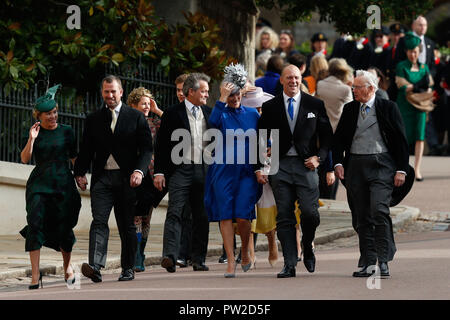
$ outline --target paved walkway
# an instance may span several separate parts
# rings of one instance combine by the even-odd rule
[[[347,203],[343,201],[324,200],[325,205],[320,208],[321,223],[317,230],[315,244],[322,244],[339,238],[352,236],[354,232],[351,226],[351,216]],[[0,236],[0,280],[18,277],[30,276],[31,268],[28,253],[24,252],[25,240],[19,235],[12,235]],[[146,250],[146,265],[159,265],[162,251],[163,217],[166,208],[161,208],[158,217],[152,218],[151,228]],[[40,264],[41,270],[47,274],[63,274],[61,254],[53,250],[44,247],[41,251]],[[72,265],[80,271],[82,262],[87,262],[88,254],[89,232],[75,232],[78,241],[73,248]],[[120,268],[120,240],[117,230],[111,230],[108,246],[108,253],[106,269],[115,269]],[[401,205],[391,209],[392,218],[395,228],[400,228],[405,223],[417,218],[419,214],[419,209]],[[211,223],[210,228],[208,252],[208,256],[220,256],[222,252],[222,240],[217,223]],[[265,235],[259,235],[256,250],[267,250],[267,241]]]

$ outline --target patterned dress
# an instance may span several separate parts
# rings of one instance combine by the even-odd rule
[[[59,252],[61,247],[65,252],[71,252],[76,240],[72,229],[76,226],[81,206],[81,199],[75,184],[74,177],[69,167],[69,159],[76,158],[76,147],[75,138],[72,128],[67,125],[59,124],[55,130],[47,130],[41,127],[33,147],[33,155],[36,161],[36,166],[31,173],[26,186],[26,197],[27,225],[19,233],[26,239],[25,246],[26,252],[40,249],[43,245]]]

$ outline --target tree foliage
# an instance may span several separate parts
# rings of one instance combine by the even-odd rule
[[[219,29],[214,21],[199,13],[186,15],[187,23],[169,26],[156,16],[152,4],[147,0],[82,0],[75,2],[81,10],[81,29],[69,30],[66,23],[71,14],[66,13],[67,5],[57,1],[47,0],[1,0],[0,5],[0,80],[6,92],[29,86],[38,80],[49,76],[52,83],[60,82],[67,86],[75,87],[80,91],[88,91],[98,84],[98,78],[103,76],[103,65],[111,63],[118,65],[124,63],[132,63],[138,61],[157,64],[168,74],[177,74],[187,71],[205,72],[213,78],[220,78],[223,67],[231,60],[220,47]]]
[[[392,20],[403,22],[411,22],[417,15],[426,13],[432,7],[433,1],[431,0],[342,0],[331,1],[327,0],[317,0],[313,1],[307,0],[256,0],[257,5],[269,9],[277,8],[280,10],[282,19],[285,23],[291,24],[297,21],[310,21],[313,12],[317,12],[320,16],[320,21],[326,21],[334,24],[337,31],[339,32],[355,34],[363,34],[367,32],[367,20],[369,15],[366,11],[370,5],[377,5],[381,10],[381,19],[383,23]]]

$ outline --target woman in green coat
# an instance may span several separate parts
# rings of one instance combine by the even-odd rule
[[[421,164],[424,148],[424,144],[426,120],[426,112],[419,110],[407,101],[407,94],[411,92],[417,93],[421,92],[430,91],[433,81],[427,65],[418,62],[421,39],[409,31],[405,36],[405,44],[407,59],[397,64],[396,71],[396,83],[399,89],[397,101],[405,126],[406,133],[409,145],[415,144],[415,175],[417,181],[422,181],[423,177],[420,171]]]
[[[21,154],[21,162],[28,163],[33,155],[37,163],[27,182],[26,193],[27,226],[19,233],[26,238],[25,249],[30,255],[32,270],[32,280],[29,289],[38,289],[40,280],[42,288],[42,275],[39,271],[40,250],[42,245],[62,252],[64,272],[66,282],[75,283],[74,272],[70,264],[72,247],[76,240],[72,229],[77,224],[81,203],[81,199],[75,184],[73,175],[69,167],[69,158],[73,162],[76,156],[76,146],[74,133],[70,126],[57,123],[58,116],[57,105],[54,97],[59,85],[49,89],[43,97],[38,98],[33,115],[37,121],[29,130],[29,138]]]

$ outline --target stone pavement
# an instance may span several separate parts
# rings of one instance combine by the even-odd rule
[[[347,203],[343,201],[323,200],[325,205],[319,209],[321,217],[321,222],[316,233],[315,244],[323,244],[339,238],[349,237],[355,234],[351,224],[351,216]],[[28,253],[24,251],[25,240],[18,234],[0,236],[0,281],[6,279],[31,276],[31,268]],[[152,217],[150,233],[146,249],[145,265],[160,265],[162,246],[163,224],[166,208],[161,207],[158,215]],[[45,274],[63,275],[61,253],[44,247],[41,251],[40,264],[41,271]],[[72,253],[72,264],[75,270],[81,270],[81,264],[88,261],[89,232],[75,232],[77,240]],[[415,219],[419,216],[419,209],[402,205],[390,209],[394,226],[394,230]],[[117,230],[111,229],[108,247],[108,256],[105,270],[120,268],[120,239]],[[222,240],[217,223],[211,223],[210,228],[208,252],[208,256],[220,256],[222,252]],[[268,250],[266,237],[259,234],[256,249],[264,251]],[[239,237],[237,237],[237,244],[239,247]]]

